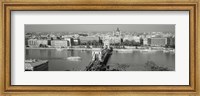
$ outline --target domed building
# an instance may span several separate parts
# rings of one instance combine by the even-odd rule
[[[121,37],[119,36],[121,36],[121,32],[119,28],[118,27],[116,31],[113,31],[113,36]]]

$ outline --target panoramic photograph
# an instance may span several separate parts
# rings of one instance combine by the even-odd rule
[[[175,71],[175,24],[25,24],[24,38],[25,42],[24,50],[25,54],[24,67],[24,71]]]

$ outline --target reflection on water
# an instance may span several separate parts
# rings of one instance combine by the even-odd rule
[[[57,50],[55,49],[26,49],[26,59],[36,59],[49,60],[49,71],[68,71],[72,70],[75,71],[84,70],[87,65],[88,65],[92,58],[92,52],[90,51],[70,50],[55,51]],[[149,52],[145,52],[135,51],[126,53],[122,53],[114,51],[113,50],[113,55],[112,53],[111,57],[108,62],[108,65],[112,67],[116,67],[116,66],[123,69],[123,70],[132,71],[145,71],[145,63],[148,61],[152,61],[159,66],[167,67],[172,70],[175,70],[175,54],[168,53],[164,53],[161,51]],[[75,60],[75,61],[67,59],[69,57],[79,57],[82,59],[78,60]]]

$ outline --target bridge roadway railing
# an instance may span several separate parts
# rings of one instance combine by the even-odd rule
[[[107,62],[105,62],[105,60],[108,61],[109,57],[108,55],[110,55],[110,53],[111,51],[109,49],[104,49],[102,50],[102,61],[98,60],[97,58],[96,60],[90,62],[89,65],[86,67],[85,71],[92,71],[92,70],[97,70],[95,68],[97,68],[98,66],[105,66],[106,64],[104,64],[104,63],[107,63]],[[103,64],[102,64],[103,63]]]

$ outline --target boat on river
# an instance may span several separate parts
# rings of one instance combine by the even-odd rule
[[[174,51],[176,50],[172,49],[165,50],[167,49],[163,50],[163,53],[173,53],[174,54],[176,52]]]
[[[156,52],[158,50],[147,49],[144,49],[140,50],[140,52]]]
[[[163,53],[169,53],[171,51],[169,50],[163,50]]]
[[[132,53],[133,51],[133,49],[113,49],[116,51],[120,53]]]
[[[82,58],[78,56],[75,56],[71,57],[66,58],[71,61],[80,61],[81,59]]]

